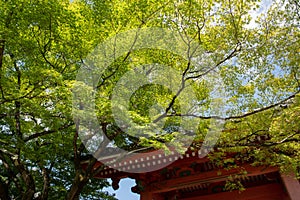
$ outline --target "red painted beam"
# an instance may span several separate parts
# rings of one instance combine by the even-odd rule
[[[225,192],[214,194],[207,195],[199,197],[181,198],[178,200],[200,200],[198,199],[205,200],[289,200],[289,199],[283,188],[283,186],[278,183],[272,183],[274,184],[269,184],[255,187],[249,188],[242,192],[236,191],[229,192]]]
[[[231,170],[215,170],[202,173],[193,174],[189,176],[180,177],[174,178],[172,179],[150,184],[146,182],[144,183],[147,187],[148,191],[150,191],[156,193],[166,192],[178,189],[195,186],[200,184],[203,183],[214,183],[224,181],[228,178],[229,175],[238,174],[240,173],[239,169],[233,169]],[[248,172],[247,176],[254,176],[278,171],[278,168],[274,167],[267,167],[269,168],[261,167],[254,167],[248,164],[243,166],[244,169]],[[221,171],[221,176],[220,174]]]

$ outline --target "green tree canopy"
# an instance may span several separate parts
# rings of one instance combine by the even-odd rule
[[[103,168],[93,168],[98,159],[89,157],[87,168],[82,168],[80,161],[89,154],[79,135],[100,131],[80,124],[94,114],[101,130],[114,145],[127,151],[134,151],[141,148],[166,149],[169,143],[181,150],[186,138],[193,138],[192,147],[202,147],[206,135],[215,129],[219,131],[218,140],[209,156],[220,166],[228,166],[225,153],[234,152],[237,156],[233,158],[242,161],[249,161],[254,164],[279,166],[283,170],[297,172],[300,164],[299,152],[300,121],[299,68],[300,60],[299,3],[293,0],[273,1],[216,0],[162,1],[141,0],[137,1],[57,0],[28,1],[24,0],[0,0],[0,193],[0,199],[65,199],[92,198],[115,199],[100,189],[108,185],[107,181],[91,179]],[[153,27],[169,31],[177,35],[175,43],[163,41],[168,32],[160,37],[150,32],[144,44],[149,43],[149,48],[138,48],[140,30]],[[88,85],[90,74],[83,79],[78,78],[78,71],[91,67],[106,66],[95,72],[97,82],[93,85]],[[107,65],[99,62],[97,51],[105,52],[101,45],[112,39],[116,39],[107,50],[112,61]],[[84,101],[88,94],[93,94],[95,106],[91,112],[84,112],[80,100]],[[143,83],[135,74],[144,74],[158,82],[146,84],[135,90],[129,87]],[[100,137],[91,139],[102,152],[109,142]],[[129,40],[123,35],[129,33],[136,35],[136,39]],[[168,66],[177,73],[161,70],[160,66]],[[122,94],[132,94],[126,103],[122,98]],[[116,120],[113,111],[123,114]],[[123,79],[132,72],[130,82]],[[169,49],[158,48],[169,43]],[[84,94],[85,96],[73,98],[74,94]],[[116,54],[121,47],[122,55]],[[78,116],[86,116],[83,121]]]

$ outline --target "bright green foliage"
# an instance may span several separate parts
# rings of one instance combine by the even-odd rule
[[[192,130],[194,139],[193,146],[200,147],[206,135],[218,126],[211,122],[216,119],[224,123],[215,151],[208,155],[219,165],[225,167],[238,167],[235,163],[249,161],[256,165],[269,165],[280,166],[283,171],[299,171],[300,162],[300,116],[300,68],[300,27],[299,4],[295,1],[273,1],[265,13],[252,14],[259,10],[260,1],[226,0],[153,1],[149,0],[119,1],[85,0],[43,0],[39,1],[19,0],[0,0],[0,182],[0,198],[5,199],[50,199],[61,199],[92,198],[114,199],[100,190],[109,184],[105,181],[90,179],[102,169],[83,169],[80,164],[80,157],[87,157],[88,153],[78,137],[78,123],[76,113],[72,116],[72,97],[78,69],[86,65],[86,59],[96,46],[110,37],[127,30],[149,27],[160,27],[179,33],[184,42],[176,44],[172,50],[184,49],[185,59],[171,51],[154,49],[129,50],[106,68],[95,88],[86,87],[86,94],[95,89],[96,95],[95,101],[97,118],[106,135],[119,147],[131,151],[141,148],[166,148],[169,143],[181,149],[184,145],[175,140],[181,137],[192,137],[180,133],[184,128],[187,133]],[[176,81],[182,84],[177,94],[171,89],[158,84],[148,84],[133,92],[127,113],[137,126],[127,132],[118,126],[112,114],[111,101],[116,85],[126,73],[135,70],[137,66],[150,66],[154,63],[171,67],[181,74],[177,81],[164,74],[160,75],[165,83]],[[196,127],[180,127],[181,122],[187,117],[198,124]],[[241,186],[234,182],[234,177],[229,177],[228,189],[234,189]],[[230,160],[226,159],[226,152],[234,152],[237,156]],[[163,125],[163,130],[158,132],[148,128]],[[196,100],[186,93],[180,91],[192,90]],[[120,101],[118,108],[122,111],[125,102]],[[211,108],[213,103],[221,108],[216,111]],[[90,168],[97,160],[89,158]],[[131,79],[132,83],[138,84],[139,80]],[[191,109],[183,114],[183,107]],[[258,14],[257,19],[251,19]],[[84,112],[79,108],[77,112]]]
[[[0,88],[1,93],[0,106],[0,122],[1,132],[0,139],[1,147],[0,151],[1,167],[1,192],[4,196],[0,198],[31,199],[35,198],[46,199],[64,199],[75,177],[73,147],[73,140],[75,129],[71,113],[72,103],[71,99],[72,95],[71,89],[76,75],[76,71],[80,65],[81,60],[93,46],[93,40],[89,40],[94,34],[92,24],[85,23],[91,13],[84,4],[76,3],[71,4],[67,1],[1,1],[1,8],[0,37],[1,43]],[[97,180],[86,188],[82,196],[97,196],[94,192],[98,191],[109,183]],[[104,199],[107,194],[98,192]]]

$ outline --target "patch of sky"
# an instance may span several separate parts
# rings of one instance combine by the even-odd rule
[[[135,193],[131,192],[131,188],[135,186],[136,185],[134,180],[129,178],[124,178],[126,179],[122,179],[119,184],[120,186],[120,188],[119,189],[115,191],[112,187],[105,188],[105,191],[110,192],[108,193],[113,194],[117,195],[115,197],[119,200],[139,200],[141,196]],[[110,183],[112,182],[109,179]]]
[[[240,87],[241,90],[238,89],[227,93],[227,99],[235,98],[235,102],[233,103],[229,101],[229,103],[226,107],[228,113],[232,114],[232,109],[237,115],[243,113],[250,112],[261,107],[265,107],[283,100],[293,94],[296,91],[293,91],[294,83],[292,82],[287,85],[281,86],[282,83],[276,83],[276,81],[282,81],[284,84],[286,77],[290,75],[291,70],[283,65],[278,65],[283,62],[284,62],[285,58],[277,59],[272,55],[268,55],[265,59],[260,60],[257,64],[249,68],[243,66],[236,58],[232,60],[231,65],[235,67],[240,72],[235,75],[235,79],[234,86],[236,88]],[[253,87],[252,92],[247,91],[247,89]],[[268,64],[267,68],[263,67]],[[281,89],[279,87],[285,87]]]
[[[245,27],[250,29],[258,27],[258,25],[257,20],[260,15],[267,13],[269,9],[274,2],[273,0],[262,0],[260,3],[259,8],[255,10],[250,11],[250,13],[249,13],[251,17],[251,19],[248,25],[245,25],[247,26]]]

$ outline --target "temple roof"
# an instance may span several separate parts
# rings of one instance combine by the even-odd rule
[[[185,160],[185,162],[189,162],[196,159],[200,162],[205,162],[209,159],[205,158],[198,158],[202,154],[197,150],[192,150],[190,149],[183,154],[181,154],[175,150],[165,151],[161,149],[157,150],[149,150],[145,152],[136,154],[138,153],[130,154],[132,153],[123,154],[116,150],[111,148],[106,151],[106,155],[101,157],[98,162],[96,168],[100,165],[106,165],[102,171],[100,172],[99,177],[109,177],[113,174],[116,174],[120,172],[135,173],[141,173],[153,171],[161,169],[169,165],[178,160]],[[88,160],[80,162],[84,165],[84,164],[88,163]],[[140,153],[142,151],[145,149],[141,149]]]

